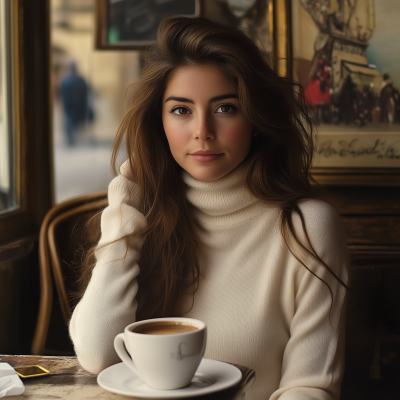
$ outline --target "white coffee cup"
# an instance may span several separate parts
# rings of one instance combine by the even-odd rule
[[[207,328],[205,323],[199,320],[188,318],[176,318],[161,318],[141,321],[128,325],[123,332],[116,336],[114,342],[115,349],[120,358],[132,371],[146,382],[148,386],[157,389],[176,389],[189,385],[204,355],[207,337]]]

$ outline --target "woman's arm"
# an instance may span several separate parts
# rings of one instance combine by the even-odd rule
[[[108,195],[109,205],[103,212],[101,218],[101,237],[95,252],[96,262],[90,281],[84,295],[74,310],[69,327],[70,335],[79,361],[84,368],[93,373],[98,373],[107,367],[120,361],[114,349],[113,342],[116,335],[121,332],[128,324],[135,322],[137,305],[136,294],[138,289],[137,278],[139,271],[138,261],[144,240],[141,236],[121,238],[132,233],[139,232],[147,227],[146,219],[137,209],[139,202],[138,190],[135,183],[120,175],[113,179],[108,188]]]
[[[298,264],[298,268],[303,268],[303,275],[297,288],[295,300],[295,312],[290,327],[290,337],[284,352],[281,376],[280,387],[269,399],[274,400],[338,400],[340,396],[340,391],[344,368],[346,290],[332,276],[327,269],[310,260],[305,264],[330,285],[333,293],[333,301],[331,310],[331,297],[328,288],[302,266]],[[310,200],[301,205],[305,220],[307,230],[312,244],[317,253],[344,283],[348,284],[349,264],[345,237],[340,218],[332,207],[325,202]],[[301,231],[298,218],[295,223],[297,233]]]

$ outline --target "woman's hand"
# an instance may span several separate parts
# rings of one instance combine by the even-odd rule
[[[121,165],[120,169],[120,173],[126,178],[134,182],[134,176],[132,172],[131,168],[129,164],[129,160],[127,160]]]

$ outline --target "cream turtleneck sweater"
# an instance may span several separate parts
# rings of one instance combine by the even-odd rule
[[[344,366],[344,351],[345,291],[324,267],[305,257],[306,265],[329,284],[333,292],[334,299],[330,313],[331,299],[329,289],[302,266],[290,252],[282,237],[279,227],[279,209],[262,203],[250,194],[243,184],[243,170],[239,167],[223,178],[212,182],[199,182],[184,171],[183,178],[188,187],[187,198],[195,207],[195,215],[204,229],[200,233],[201,247],[200,258],[201,278],[192,309],[192,298],[183,299],[176,312],[185,316],[203,320],[208,325],[208,339],[205,357],[245,365],[256,370],[256,381],[245,396],[250,400],[310,400],[339,399],[341,382]],[[137,284],[136,278],[140,271],[138,261],[143,240],[137,239],[119,241],[96,251],[97,262],[86,292],[74,311],[70,324],[70,332],[80,364],[87,370],[96,373],[120,361],[113,347],[113,339],[127,325],[135,321]],[[311,243],[319,255],[344,282],[348,283],[348,255],[340,218],[331,206],[322,201],[308,200],[300,204]],[[102,214],[100,246],[113,241],[146,225],[145,217],[136,209],[139,200],[135,184],[118,175],[109,185],[109,205]],[[302,237],[300,219],[294,217],[295,227]]]

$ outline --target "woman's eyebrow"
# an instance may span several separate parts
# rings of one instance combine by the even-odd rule
[[[217,96],[210,99],[209,102],[209,103],[217,101],[224,100],[230,98],[238,98],[238,95],[234,94],[225,94],[223,95]],[[183,97],[169,96],[165,101],[165,103],[169,101],[171,101],[184,102],[194,104],[194,101],[190,99]]]
[[[165,101],[165,103],[172,100],[180,102],[185,102],[189,103],[194,104],[194,101],[190,99],[182,97],[170,96]]]
[[[218,96],[211,98],[209,102],[211,103],[211,102],[223,100],[230,98],[238,98],[238,95],[234,94],[226,94],[224,95]]]

